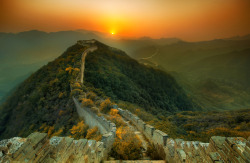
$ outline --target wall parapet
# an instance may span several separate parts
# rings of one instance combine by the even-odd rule
[[[191,163],[195,162],[208,163],[212,163],[216,162],[220,163],[227,162],[233,162],[246,163],[250,162],[250,136],[247,140],[241,137],[232,137],[212,136],[209,143],[205,143],[197,141],[185,141],[182,139],[174,139],[170,138],[167,134],[159,130],[156,130],[153,126],[149,125],[144,122],[138,117],[127,110],[125,110],[118,108],[120,115],[126,119],[132,122],[138,129],[140,131],[147,137],[150,142],[158,146],[162,146],[164,150],[165,156],[165,161],[172,163],[180,163],[184,162]]]
[[[102,116],[102,117],[97,116],[90,108],[86,107],[82,107],[80,102],[78,101],[78,97],[74,97],[73,95],[73,100],[75,104],[77,111],[78,115],[85,120],[85,123],[89,125],[92,128],[96,126],[99,130],[102,135],[102,139],[101,142],[103,142],[103,145],[106,150],[105,151],[105,155],[107,158],[108,153],[111,149],[114,142],[114,140],[116,136],[116,125],[113,123],[107,120]],[[85,66],[85,59],[88,53],[97,50],[98,48],[96,44],[96,40],[92,39],[93,40],[80,40],[76,43],[84,47],[88,47],[87,48],[82,54],[81,61],[81,70],[79,76],[80,74],[80,81],[83,85],[84,74]],[[76,82],[78,81],[76,78]]]
[[[101,142],[103,142],[104,148],[108,149],[106,150],[105,151],[105,152],[106,157],[108,153],[111,149],[115,139],[116,135],[116,125],[110,121],[106,120],[102,115],[101,117],[97,116],[94,112],[92,112],[90,108],[86,107],[82,107],[78,100],[74,97],[73,96],[73,100],[77,109],[78,115],[86,121],[84,122],[90,126],[91,127],[95,127],[96,125],[99,129],[102,135],[102,139]]]
[[[118,108],[119,114],[125,118],[131,121],[137,128],[140,131],[145,135],[150,142],[157,145],[166,146],[167,141],[168,137],[169,136],[165,133],[159,130],[157,130],[152,126],[147,124],[143,121],[137,116],[131,113],[130,111],[121,109],[122,108]]]
[[[83,139],[75,140],[69,137],[59,137],[55,136],[49,139],[47,133],[42,133],[34,132],[26,138],[15,137],[10,139],[7,139],[0,141],[0,162],[73,162],[94,163],[98,163],[105,159],[105,149],[102,142],[96,142],[95,140],[91,140]]]

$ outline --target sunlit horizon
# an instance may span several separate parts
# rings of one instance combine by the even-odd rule
[[[32,1],[24,0],[21,2],[17,0],[3,0],[0,5],[0,32],[19,32],[33,30],[35,29],[40,31],[51,32],[73,30],[82,29],[107,33],[118,37],[131,38],[149,37],[154,38],[178,38],[189,41],[199,41],[233,37],[246,35],[250,33],[250,2],[246,0],[213,0],[209,1],[199,0],[183,1],[185,0],[173,1],[169,1],[157,0],[153,1],[147,0],[130,0],[126,1],[120,0],[108,0],[104,1],[96,0],[88,1],[74,0],[70,1],[64,0],[57,0],[51,1],[47,0],[41,1]]]

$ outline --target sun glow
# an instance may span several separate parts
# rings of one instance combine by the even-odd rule
[[[111,35],[115,35],[116,34],[116,30],[112,29],[110,29],[109,32]]]

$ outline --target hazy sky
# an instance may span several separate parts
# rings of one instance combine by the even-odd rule
[[[237,35],[244,35],[250,33],[250,0],[0,0],[0,31],[7,32],[16,32],[34,29],[46,31],[72,30],[79,29],[95,30],[103,32],[113,32],[119,35],[129,37],[136,37],[149,36],[154,38],[169,37],[178,37],[187,40],[205,40],[217,38],[229,37]]]

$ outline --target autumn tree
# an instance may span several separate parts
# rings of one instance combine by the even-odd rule
[[[63,132],[64,128],[63,127],[61,128],[52,134],[51,137],[56,136],[60,136]]]
[[[77,96],[81,94],[82,94],[83,91],[80,89],[75,89],[71,91],[71,96]]]
[[[79,82],[75,82],[73,85],[73,88],[76,89],[81,89],[81,84]]]
[[[50,126],[48,130],[48,136],[50,137],[52,134],[54,130],[54,126]]]
[[[90,99],[94,101],[95,100],[97,96],[94,92],[91,91],[86,94],[86,95],[88,99]]]
[[[94,102],[90,99],[83,98],[82,101],[82,105],[86,107],[92,107],[94,104]]]
[[[109,113],[110,117],[109,115],[108,120],[109,120],[115,123],[117,127],[124,126],[126,125],[122,118],[118,113],[118,110],[116,109],[111,109]]]
[[[100,105],[101,112],[102,110],[104,113],[108,113],[113,106],[113,104],[108,97],[107,99],[103,101]]]
[[[73,126],[70,130],[73,138],[78,139],[84,138],[86,134],[88,127],[89,126],[85,125],[83,121],[80,121],[78,124]]]
[[[101,140],[102,136],[99,131],[98,128],[99,127],[95,127],[91,129],[88,129],[86,137],[86,139],[90,139],[94,140],[99,141]]]
[[[142,144],[137,135],[136,135],[131,131],[129,127],[119,127],[116,132],[116,136],[114,144],[112,149],[110,155],[116,159],[129,160],[134,160],[139,159],[142,155]]]

